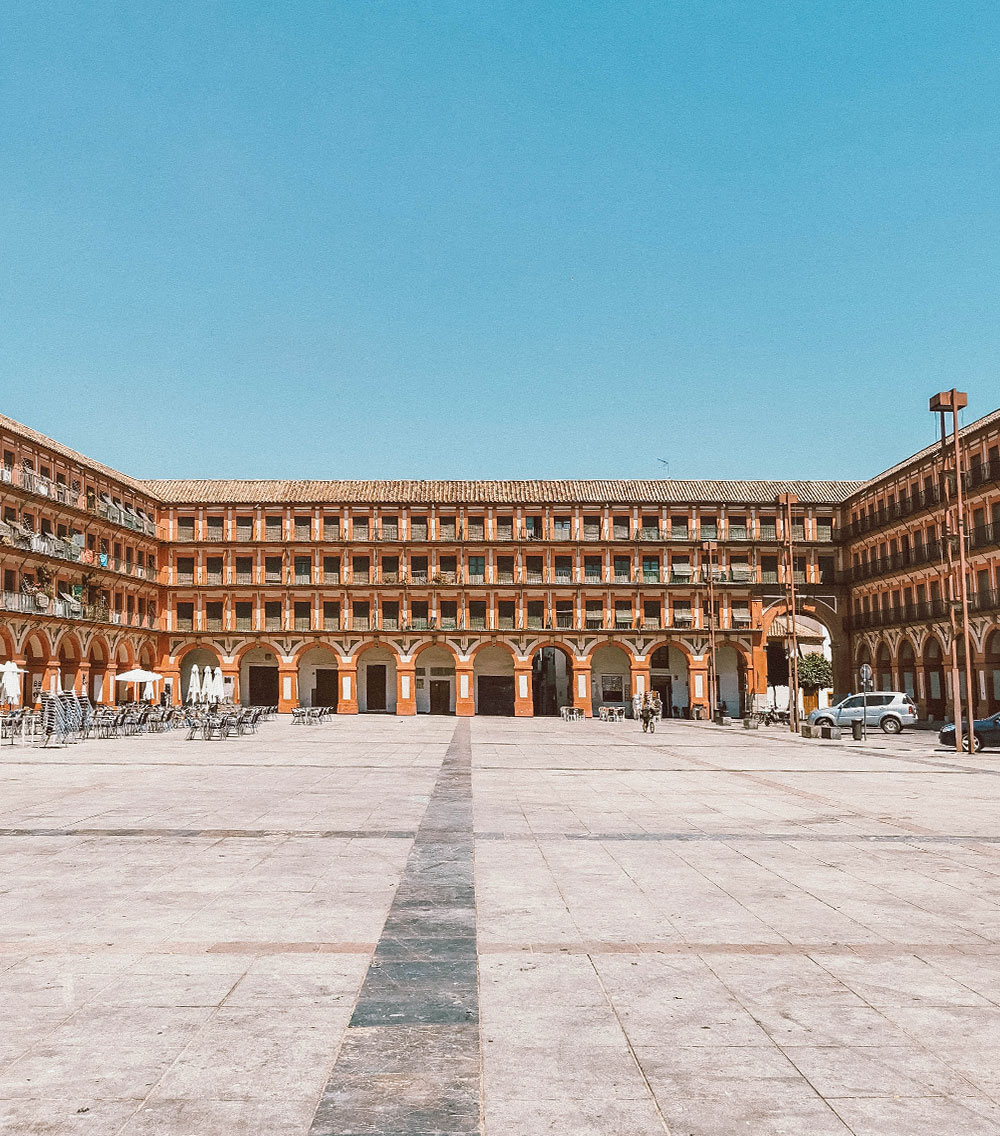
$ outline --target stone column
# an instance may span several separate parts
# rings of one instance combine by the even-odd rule
[[[396,716],[412,716],[417,714],[415,687],[416,680],[415,671],[415,663],[412,659],[408,661],[398,661],[396,668],[397,685]]]
[[[593,716],[591,690],[591,668],[589,660],[585,661],[574,660],[571,679],[572,687],[572,703],[575,708],[583,711],[584,715],[589,718]]]
[[[357,673],[357,665],[355,660],[338,660],[338,697],[337,714],[358,714],[359,710],[358,701]]]
[[[473,716],[475,712],[474,685],[474,669],[472,660],[456,662],[456,716]]]
[[[533,717],[532,676],[532,668],[530,659],[515,659],[514,665],[515,675],[515,693],[514,714],[518,717]]]

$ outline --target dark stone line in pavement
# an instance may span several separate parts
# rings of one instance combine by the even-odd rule
[[[631,833],[568,833],[564,832],[498,833],[481,832],[476,835],[476,841],[533,842],[539,840],[567,840],[597,842],[635,841],[642,842],[694,842],[701,841],[744,842],[772,841],[785,842],[862,843],[868,842],[950,844],[973,843],[1000,844],[1000,836],[914,833],[910,835],[892,834],[843,834],[807,832],[797,833],[657,833],[653,832]]]
[[[328,839],[389,839],[410,840],[415,838],[416,833],[412,830],[372,830],[349,829],[342,830],[236,829],[148,828],[12,828],[0,830],[0,837],[101,837],[120,838],[133,837],[232,838],[247,839],[281,837],[294,837]]]
[[[480,1131],[480,1066],[470,728],[467,720],[458,722],[376,948],[338,1057],[314,1119],[310,1136],[476,1136]]]

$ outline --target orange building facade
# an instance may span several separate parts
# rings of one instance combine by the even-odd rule
[[[733,715],[767,700],[788,628],[787,584],[794,575],[798,616],[826,640],[839,691],[851,689],[858,659],[891,657],[880,678],[906,683],[904,638],[922,659],[929,631],[948,650],[929,608],[925,624],[871,624],[873,595],[899,596],[905,611],[905,573],[888,568],[901,536],[885,535],[869,525],[909,468],[933,468],[933,457],[918,456],[873,482],[543,481],[466,482],[282,481],[140,481],[114,472],[9,419],[0,418],[0,572],[0,658],[14,658],[25,670],[25,696],[71,686],[107,703],[123,693],[115,675],[136,664],[165,674],[171,700],[184,701],[193,667],[218,666],[234,701],[280,706],[327,705],[341,712],[549,715],[570,704],[588,715],[654,688],[674,716],[707,715],[710,694]],[[989,703],[998,582],[994,544],[975,545],[977,679]],[[971,511],[985,541],[997,531],[997,479],[990,430],[999,413],[970,428],[980,461],[968,471]],[[795,494],[790,532],[776,500],[782,492]],[[913,672],[914,694],[928,701],[935,685]],[[923,529],[935,513],[932,502],[913,521]]]
[[[931,446],[882,474],[844,503],[844,560],[851,582],[851,609],[848,622],[856,665],[871,664],[878,689],[906,690],[930,719],[952,718],[952,609],[961,630],[960,593],[952,587],[947,561],[949,550],[957,559],[958,531],[950,504],[956,498],[953,454],[949,446]],[[973,693],[976,717],[1000,711],[1000,415],[999,410],[961,430],[963,457],[962,482],[965,500],[967,579]],[[956,645],[963,692],[966,688],[964,646],[960,630]]]

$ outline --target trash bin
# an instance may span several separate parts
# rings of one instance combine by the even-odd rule
[[[861,719],[852,720],[851,727],[853,740],[862,740],[863,736],[863,723]]]

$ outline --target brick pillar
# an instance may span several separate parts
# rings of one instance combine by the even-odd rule
[[[50,657],[47,661],[45,666],[42,685],[42,691],[48,693],[55,693],[60,689],[61,677],[59,671],[59,662],[58,658]]]
[[[294,663],[279,660],[279,698],[278,709],[279,713],[290,713],[292,709],[298,705],[297,674],[297,669]]]
[[[474,685],[474,670],[472,661],[459,661],[456,665],[456,716],[473,716],[475,712]]]
[[[397,662],[396,673],[397,681],[396,716],[412,716],[417,714],[415,687],[415,665],[414,660]]]
[[[648,662],[642,663],[632,663],[631,668],[632,695],[638,694],[642,695],[650,690],[651,674]]]
[[[708,671],[707,660],[702,659],[692,662],[689,666],[689,708],[691,716],[694,717],[695,707],[699,708],[701,717],[707,720],[709,707],[708,696]]]
[[[113,706],[117,704],[117,664],[111,663],[105,673],[104,680],[104,694],[103,701],[105,705]]]
[[[520,717],[533,717],[532,679],[532,668],[530,660],[515,659],[515,692],[514,715]]]
[[[240,701],[240,668],[238,663],[223,663],[221,665],[224,683],[230,679],[232,683],[232,698],[234,703],[239,705]],[[177,682],[179,686],[179,675]]]
[[[163,676],[163,684],[160,685],[162,690],[167,680],[171,681],[171,705],[175,706],[179,706],[183,703],[184,693],[181,689],[181,678],[180,667],[175,665],[163,665],[157,669]]]
[[[591,667],[589,661],[585,662],[574,660],[571,679],[572,687],[572,703],[575,708],[582,710],[585,717],[593,717],[591,691]]]
[[[338,695],[337,714],[358,714],[359,710],[358,702],[357,669],[356,660],[340,660],[338,664]]]

